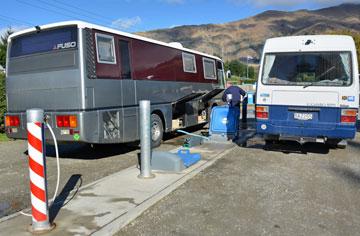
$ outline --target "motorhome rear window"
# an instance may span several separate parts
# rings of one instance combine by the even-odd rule
[[[43,30],[29,34],[23,35],[12,39],[10,53],[10,57],[16,57],[28,55],[38,53],[42,53],[52,51],[64,50],[78,47],[77,46],[77,26],[72,26],[70,27],[65,27],[56,29],[48,30]]]
[[[262,77],[262,83],[268,85],[318,86],[350,86],[352,83],[352,60],[350,52],[295,52],[293,53],[270,53],[265,55]]]

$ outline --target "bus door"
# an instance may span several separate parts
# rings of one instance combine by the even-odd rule
[[[124,132],[123,136],[124,142],[128,141],[132,141],[138,139],[138,108],[136,99],[135,82],[132,78],[131,60],[130,53],[130,42],[125,39],[119,39],[118,43],[119,45],[119,52],[120,66],[122,86],[122,93],[123,115],[123,132]]]

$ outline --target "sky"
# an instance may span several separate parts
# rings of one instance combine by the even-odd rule
[[[3,0],[0,12],[0,35],[10,26],[14,30],[24,29],[32,26],[68,20],[81,20],[117,29],[128,32],[133,32],[144,31],[163,28],[169,28],[182,25],[194,25],[212,23],[224,23],[241,19],[258,14],[266,10],[286,10],[291,11],[301,9],[316,9],[336,5],[347,2],[360,3],[360,0],[261,0]]]

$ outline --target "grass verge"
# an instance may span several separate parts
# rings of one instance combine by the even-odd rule
[[[0,142],[2,142],[9,141],[9,140],[6,135],[5,133],[0,133]]]

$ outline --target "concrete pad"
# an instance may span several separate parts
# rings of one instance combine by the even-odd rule
[[[180,173],[173,174],[165,173],[155,173],[157,178],[144,180],[138,178],[139,170],[134,166],[104,178],[81,188],[79,192],[74,196],[72,195],[58,207],[61,208],[54,221],[57,227],[47,235],[107,235],[112,234],[118,231],[124,226],[133,220],[148,208],[164,197],[198,173],[214,163],[218,159],[226,155],[235,146],[232,144],[215,144],[210,145],[205,145],[191,149],[192,152],[198,152],[202,154],[202,160],[193,166]],[[31,222],[30,217],[16,214],[5,219],[0,220],[0,233],[6,235],[32,235],[26,230]]]

